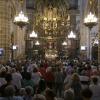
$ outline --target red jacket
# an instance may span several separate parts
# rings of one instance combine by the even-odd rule
[[[52,72],[46,72],[46,76],[45,80],[48,81],[54,81],[54,76]]]

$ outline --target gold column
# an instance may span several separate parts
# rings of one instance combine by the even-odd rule
[[[98,0],[98,35],[99,39],[98,52],[98,62],[100,65],[100,0]]]

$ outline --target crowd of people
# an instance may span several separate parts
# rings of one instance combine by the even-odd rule
[[[16,100],[55,100],[59,99],[66,100],[100,100],[100,84],[99,86],[100,81],[100,77],[99,66],[98,66],[93,63],[88,62],[90,61],[80,61],[79,59],[75,59],[71,60],[67,59],[61,60],[58,59],[54,61],[41,60],[39,61],[30,60],[14,61],[13,62],[1,63],[0,66],[0,100],[9,100],[7,99]]]

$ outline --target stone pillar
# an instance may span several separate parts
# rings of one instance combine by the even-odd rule
[[[98,62],[100,65],[100,0],[98,0],[98,35],[99,39],[98,52]]]
[[[81,0],[79,1],[80,5],[80,49],[82,45],[83,46],[86,46],[86,50],[85,51],[81,51],[81,48],[80,51],[80,56],[84,56],[84,59],[88,58],[88,40],[87,42],[88,38],[88,29],[84,24],[84,17],[85,17],[87,13],[87,8],[86,10],[88,3],[88,1],[86,0]]]
[[[20,9],[21,11],[21,6],[19,2],[16,0],[0,0],[0,49],[1,47],[4,51],[3,55],[1,56],[0,54],[0,62],[1,60],[6,61],[10,58],[11,58],[11,36],[12,32],[14,36],[13,38],[13,42],[14,42],[13,44],[18,46],[18,48],[15,52],[14,50],[14,57],[15,59],[20,56],[23,55],[24,55],[25,49],[24,36],[25,32],[25,28],[22,30],[16,25],[13,24],[13,20],[16,13],[19,13]]]
[[[10,8],[8,4],[7,0],[0,0],[0,48],[3,48],[4,50],[4,52],[1,58],[1,59],[5,61],[8,60],[10,55],[9,56],[10,52],[10,16],[11,16],[10,12]]]

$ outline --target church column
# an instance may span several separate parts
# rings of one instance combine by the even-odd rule
[[[0,48],[3,48],[4,50],[4,52],[1,59],[6,60],[4,61],[8,60],[10,55],[9,56],[10,52],[9,54],[10,50],[10,6],[9,8],[7,0],[0,0]]]
[[[99,39],[98,52],[98,62],[100,65],[100,0],[98,0],[98,35]]]

